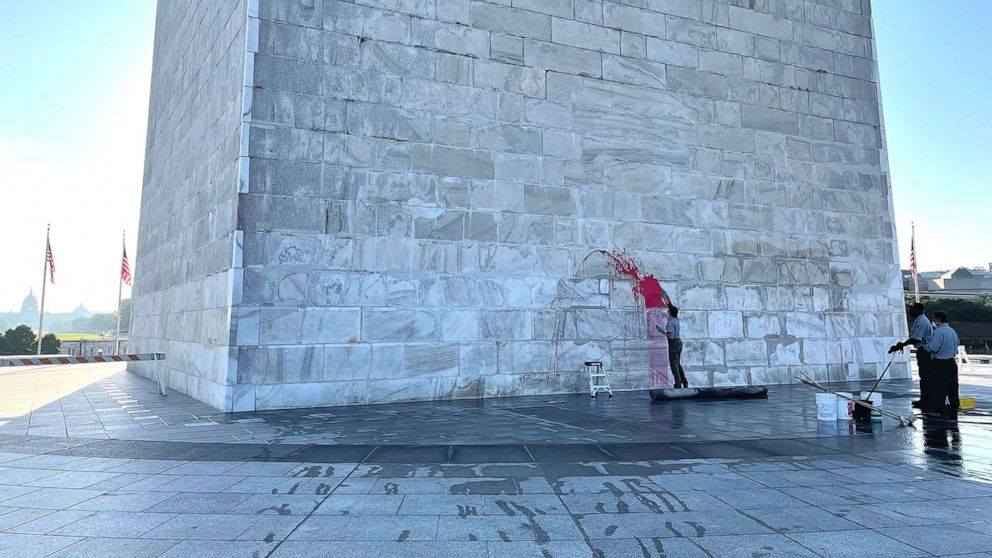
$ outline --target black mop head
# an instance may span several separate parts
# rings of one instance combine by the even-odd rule
[[[726,387],[678,388],[656,389],[649,391],[650,398],[654,401],[662,401],[688,399],[703,400],[736,399],[750,399],[767,398],[768,392],[766,386],[732,386]]]

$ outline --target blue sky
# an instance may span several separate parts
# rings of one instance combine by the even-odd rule
[[[922,270],[947,269],[962,265],[984,266],[992,261],[992,201],[989,165],[992,154],[992,103],[988,100],[992,84],[992,39],[989,34],[989,23],[992,19],[992,0],[874,0],[873,10],[883,103],[902,264],[908,266],[910,222],[916,221],[918,262]]]
[[[82,303],[94,310],[112,311],[116,303],[122,229],[129,229],[129,253],[133,262],[141,188],[155,9],[154,0],[56,0],[50,1],[0,0],[0,163],[0,206],[7,217],[0,220],[0,238],[5,238],[3,259],[7,264],[0,275],[0,312],[17,308],[29,288],[40,289],[43,262],[45,223],[52,223],[52,246],[56,264],[56,285],[49,288],[46,307],[53,311],[67,311]]]
[[[129,229],[129,253],[134,257],[141,184],[155,8],[154,0],[54,0],[48,1],[0,0],[0,142],[0,205],[5,211],[0,223],[0,237],[5,239],[3,258],[8,264],[0,276],[0,312],[17,307],[29,287],[40,288],[45,222],[53,222],[52,242],[57,265],[57,286],[49,291],[48,307],[55,311],[71,310],[79,301],[96,310],[111,310],[115,304],[121,229]],[[992,16],[992,0],[874,0],[874,14],[902,264],[908,259],[910,221],[916,220],[920,266],[926,270],[992,262],[992,239],[987,222],[992,217],[987,166],[992,152],[992,104],[986,99],[992,87],[992,43],[987,33]]]

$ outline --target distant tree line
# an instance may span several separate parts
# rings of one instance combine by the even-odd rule
[[[31,355],[37,353],[37,335],[28,325],[22,325],[15,328],[9,329],[0,334],[0,355]],[[60,342],[55,335],[50,333],[43,336],[42,341],[42,354],[57,354],[60,350]]]
[[[82,317],[67,321],[59,321],[52,324],[51,329],[60,333],[89,333],[100,334],[114,331],[116,324],[116,313],[96,313],[90,316]],[[121,306],[121,335],[127,335],[130,321],[131,307],[131,299],[123,299]]]
[[[971,300],[921,297],[921,302],[927,306],[926,314],[931,317],[935,311],[942,311],[946,312],[951,322],[992,322],[992,295],[981,295],[977,299]],[[907,295],[906,300],[907,308],[913,301],[912,296]]]

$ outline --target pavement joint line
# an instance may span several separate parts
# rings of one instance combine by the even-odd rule
[[[266,554],[264,558],[270,558],[279,548],[284,542],[288,541],[293,534],[311,517],[315,514],[318,509],[336,492],[336,490],[358,470],[359,464],[355,464],[346,476],[316,504],[310,512],[281,540]],[[351,519],[355,516],[349,516],[349,523]]]
[[[620,461],[619,459],[614,456],[614,455],[604,448],[599,444],[594,444],[594,448],[595,447],[600,451],[610,458],[615,461]]]

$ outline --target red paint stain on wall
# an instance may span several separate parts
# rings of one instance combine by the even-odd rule
[[[642,274],[639,268],[639,264],[627,250],[618,251],[594,250],[583,258],[582,263],[594,254],[604,255],[612,264],[617,275],[630,277],[634,282],[633,294],[642,299],[646,308],[666,308],[671,305],[670,297],[661,285],[659,280],[651,274]]]
[[[632,295],[644,301],[648,364],[650,370],[649,387],[654,388],[664,388],[671,387],[667,337],[662,333],[667,325],[668,315],[667,309],[671,304],[671,300],[658,279],[651,274],[643,274],[638,263],[626,249],[621,251],[595,250],[586,255],[580,263],[579,268],[590,257],[595,254],[604,256],[611,264],[615,273],[620,276],[628,277],[633,280]]]

